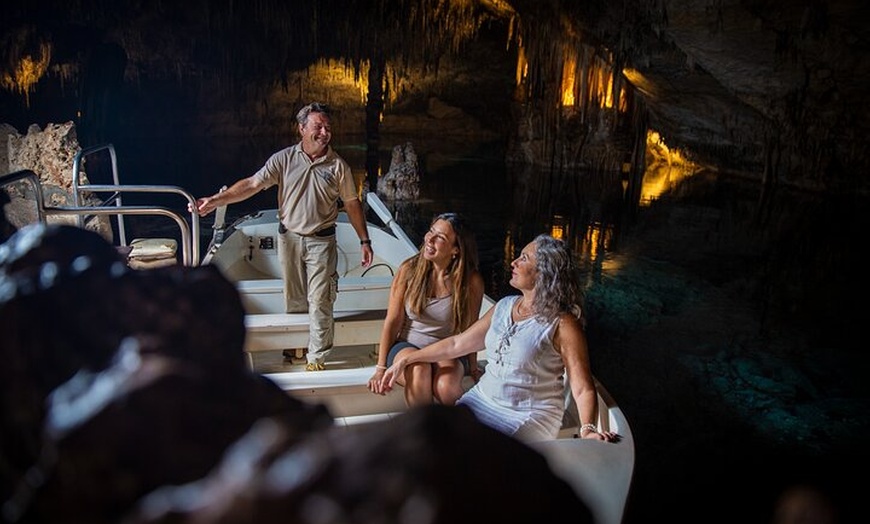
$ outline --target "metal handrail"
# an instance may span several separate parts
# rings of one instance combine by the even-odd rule
[[[73,202],[76,207],[81,206],[80,196],[81,192],[80,187],[80,181],[83,161],[87,156],[106,149],[109,153],[111,161],[113,181],[115,186],[120,185],[119,175],[118,177],[117,156],[113,144],[105,144],[82,149],[75,154],[73,163],[72,186]],[[125,222],[123,215],[119,214],[117,218],[120,246],[127,246]],[[103,205],[113,199],[118,207],[122,206],[122,200],[120,195],[116,193],[103,202]],[[79,227],[84,227],[84,215],[78,216]]]
[[[31,170],[21,170],[0,176],[0,188],[22,181],[27,181],[31,183],[34,189],[37,212],[37,220],[41,223],[46,223],[46,216],[42,188],[40,184],[39,177]]]
[[[184,197],[189,205],[193,238],[198,239],[200,234],[199,215],[194,211],[196,208],[195,197],[181,187],[166,185],[124,185],[120,183],[116,152],[113,144],[108,143],[81,149],[74,157],[72,183],[74,204],[77,208],[81,206],[80,194],[86,191],[93,193],[104,192],[114,192],[111,196],[101,203],[104,205],[114,200],[116,208],[124,207],[131,208],[123,205],[121,192],[173,193]],[[86,157],[104,150],[109,151],[114,185],[81,184],[82,163]],[[127,246],[125,223],[124,218],[127,214],[139,214],[137,213],[117,213],[120,246]],[[192,244],[192,257],[198,261],[200,257],[198,242]],[[80,227],[84,224],[84,213],[78,217]],[[99,213],[111,215],[113,213]]]
[[[199,243],[193,242],[193,238],[199,238],[199,216],[195,213],[191,213],[192,230],[183,214],[165,207],[157,206],[126,206],[119,203],[114,208],[106,207],[79,206],[77,195],[84,188],[93,192],[109,191],[126,192],[176,193],[185,197],[189,203],[195,204],[195,198],[186,191],[176,186],[136,185],[125,186],[119,185],[86,185],[81,188],[75,182],[74,201],[77,205],[69,207],[50,207],[45,205],[43,193],[38,175],[30,170],[23,170],[0,176],[0,187],[23,181],[29,181],[34,187],[37,218],[40,223],[46,223],[47,216],[60,215],[78,215],[81,224],[82,217],[90,215],[105,215],[122,217],[127,215],[146,216],[164,216],[174,219],[181,232],[182,254],[182,263],[187,266],[197,266],[199,259]]]

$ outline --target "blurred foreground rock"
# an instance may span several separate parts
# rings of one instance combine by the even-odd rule
[[[213,266],[190,268],[180,266],[138,271],[128,269],[113,247],[96,233],[65,225],[27,225],[0,247],[0,345],[2,397],[0,416],[0,492],[6,522],[115,522],[139,497],[161,485],[188,482],[205,475],[227,447],[262,416],[281,417],[302,433],[332,424],[332,418],[323,406],[311,406],[288,396],[272,382],[249,371],[244,355],[244,311],[236,288]],[[117,350],[126,347],[125,358]]]
[[[202,481],[184,486],[163,488],[147,496],[126,524],[197,523],[201,524],[356,523],[477,524],[485,522],[510,523],[558,522],[567,516],[572,523],[592,523],[591,512],[566,483],[551,472],[543,456],[519,442],[481,424],[464,408],[435,405],[412,409],[388,421],[352,428],[335,427],[293,446],[293,432],[274,420],[262,420],[230,451],[217,469]]]

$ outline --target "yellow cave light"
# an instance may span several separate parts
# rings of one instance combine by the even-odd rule
[[[594,92],[600,107],[607,107],[607,100],[608,96],[607,89],[607,71],[600,65],[596,65],[594,68],[593,78]]]
[[[580,55],[575,48],[564,48],[562,52],[563,60],[561,69],[560,102],[562,107],[569,107],[579,105],[585,107],[591,104],[596,104],[602,108],[613,108],[616,103],[620,111],[624,113],[627,109],[626,91],[623,86],[618,87],[615,78],[616,73],[611,63],[591,53],[588,46],[583,46],[584,52]],[[521,81],[518,68],[517,81]]]
[[[574,91],[576,79],[576,73],[577,63],[576,56],[566,50],[566,57],[562,69],[561,102],[563,107],[567,107],[574,106],[575,102],[575,95]]]
[[[644,96],[653,99],[657,99],[659,94],[655,87],[655,84],[652,82],[639,71],[631,68],[624,68],[622,72],[623,76],[631,83],[638,92]]]
[[[331,59],[323,59],[309,67],[309,73],[312,78],[315,78],[324,85],[334,88],[354,89],[358,91],[360,97],[360,101],[365,104],[368,91],[368,79],[369,61],[362,61],[359,65],[359,69],[355,70],[350,64],[342,61]]]
[[[606,85],[605,89],[603,107],[609,108],[613,108],[613,73],[612,69],[608,68],[604,73],[605,77],[606,77],[605,81]]]
[[[602,234],[601,225],[596,223],[590,223],[587,228],[584,241],[585,245],[585,249],[588,253],[590,260],[596,260],[600,253],[599,247],[602,245]]]
[[[685,157],[680,150],[669,147],[659,133],[650,129],[647,133],[646,143],[647,157],[652,160],[648,164],[643,176],[641,191],[640,205],[648,205],[662,194],[671,189],[679,182],[697,172],[699,166]]]
[[[550,235],[554,238],[560,240],[564,240],[566,231],[565,224],[561,223],[564,219],[558,215],[555,219],[559,222],[555,222],[551,227],[550,230]]]
[[[520,42],[518,45],[517,59],[516,78],[516,85],[520,87],[528,74],[528,63],[525,54],[524,48]]]
[[[40,44],[39,57],[34,57],[30,55],[23,55],[20,59],[11,73],[7,72],[0,77],[0,85],[11,91],[17,91],[25,96],[26,107],[30,108],[29,99],[29,94],[33,91],[34,87],[45,74],[48,68],[51,58],[51,46],[47,43]]]

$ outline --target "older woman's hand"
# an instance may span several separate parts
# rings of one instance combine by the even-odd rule
[[[393,386],[398,378],[404,374],[404,370],[406,366],[406,358],[401,354],[396,357],[393,363],[383,374],[380,380],[379,387],[382,392],[387,392],[392,391]]]
[[[609,431],[599,431],[597,427],[591,424],[585,424],[580,428],[579,435],[581,438],[599,440],[607,442],[618,442],[621,438],[619,434]]]

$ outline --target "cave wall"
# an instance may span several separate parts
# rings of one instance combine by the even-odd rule
[[[386,99],[378,128],[387,148],[408,139],[438,138],[451,148],[479,141],[505,141],[508,161],[558,169],[623,169],[626,162],[640,165],[639,145],[647,129],[658,132],[669,147],[682,149],[690,159],[721,170],[753,177],[769,185],[790,184],[817,190],[866,191],[870,162],[867,145],[868,107],[864,102],[870,71],[866,52],[868,3],[855,0],[715,0],[599,0],[447,2],[440,12],[422,0],[409,0],[385,6],[351,0],[322,2],[304,7],[307,17],[290,17],[280,5],[263,0],[254,11],[227,13],[212,5],[208,17],[197,16],[197,4],[153,6],[154,11],[88,10],[89,1],[72,4],[51,1],[7,7],[2,25],[6,69],[50,41],[53,53],[45,77],[24,93],[0,88],[1,114],[21,132],[30,125],[75,120],[85,145],[115,137],[173,132],[204,136],[293,136],[293,112],[307,100],[324,99],[337,109],[336,132],[350,134],[366,131],[366,100],[360,63],[384,59],[395,68],[385,79]],[[615,89],[629,89],[629,108],[615,112],[584,106],[561,106],[565,57],[572,54],[582,57],[587,71],[592,56],[611,65]]]

